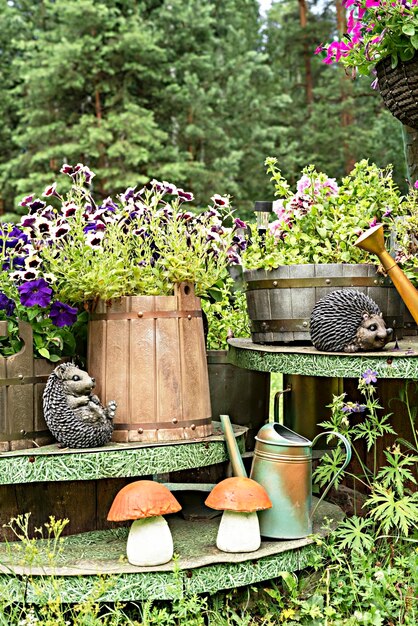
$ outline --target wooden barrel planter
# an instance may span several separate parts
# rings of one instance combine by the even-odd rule
[[[395,329],[398,338],[402,337],[404,307],[403,302],[390,279],[376,273],[376,266],[369,264],[308,264],[304,265],[282,266],[270,271],[260,270],[244,271],[248,312],[251,322],[251,330],[252,340],[257,343],[290,343],[297,342],[310,344],[309,324],[311,312],[316,302],[330,292],[340,289],[354,289],[366,294],[376,302],[380,308],[387,325]]]
[[[42,400],[43,391],[48,377],[56,365],[44,359],[34,359],[32,329],[28,323],[19,322],[19,333],[24,345],[18,353],[9,357],[0,357],[0,452],[31,448],[49,444],[55,441],[47,427],[43,417]],[[7,322],[0,322],[0,335],[7,336]]]
[[[99,302],[95,311],[90,316],[88,336],[88,371],[96,380],[96,392],[103,403],[116,399],[117,407],[113,440],[119,442],[148,442],[182,440],[209,436],[212,432],[211,411],[207,365],[200,300],[195,296],[193,285],[185,282],[180,284],[173,296],[139,296],[125,297],[109,303]]]
[[[246,441],[246,450],[254,450],[255,436],[259,430],[269,419],[270,379],[270,373],[243,369],[228,363],[227,358],[228,350],[210,350],[207,354],[211,404],[213,417],[218,421],[221,414],[229,415],[232,423],[244,426],[249,429]]]

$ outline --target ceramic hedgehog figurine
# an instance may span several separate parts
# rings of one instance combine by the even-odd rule
[[[352,290],[338,290],[330,293],[317,302],[311,314],[310,323],[311,340],[316,349],[323,351],[334,352],[342,351],[347,352],[368,351],[381,350],[392,338],[393,332],[392,328],[386,328],[381,312],[377,304],[368,296],[358,291]]]
[[[43,403],[44,417],[48,427],[61,446],[66,447],[83,448],[101,446],[108,442],[111,438],[113,430],[113,420],[116,409],[116,402],[112,401],[105,407],[100,402],[99,398],[90,392],[95,385],[95,380],[72,363],[64,363],[56,367],[49,377],[43,395]]]

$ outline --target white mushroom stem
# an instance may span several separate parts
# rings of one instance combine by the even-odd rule
[[[257,512],[239,512],[226,510],[223,514],[218,531],[217,540],[216,544],[219,550],[227,552],[249,552],[257,550],[261,544],[260,530]]]
[[[138,566],[153,566],[167,563],[173,556],[173,542],[171,532],[165,519],[161,515],[147,518],[135,520],[132,525],[129,532],[127,544],[127,557],[130,564]]]

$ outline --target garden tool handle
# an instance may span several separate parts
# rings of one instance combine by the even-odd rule
[[[321,433],[315,437],[312,443],[312,448],[319,438],[326,435],[332,435],[338,437],[344,444],[346,452],[346,457],[345,461],[333,479],[328,485],[319,499],[312,511],[310,515],[311,519],[312,519],[315,512],[319,505],[325,497],[329,491],[333,484],[337,478],[342,472],[346,467],[350,461],[352,456],[352,449],[350,444],[346,437],[337,432],[331,431],[328,431]]]

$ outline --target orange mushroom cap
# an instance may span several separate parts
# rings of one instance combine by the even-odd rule
[[[130,483],[121,489],[116,496],[109,511],[107,518],[108,521],[124,521],[163,515],[178,512],[182,507],[167,487],[160,483],[148,480],[142,480]]]
[[[245,477],[232,477],[223,480],[215,486],[204,503],[209,507],[218,510],[227,510],[241,512],[252,512],[271,508],[272,504],[266,491],[261,485],[252,479]]]

